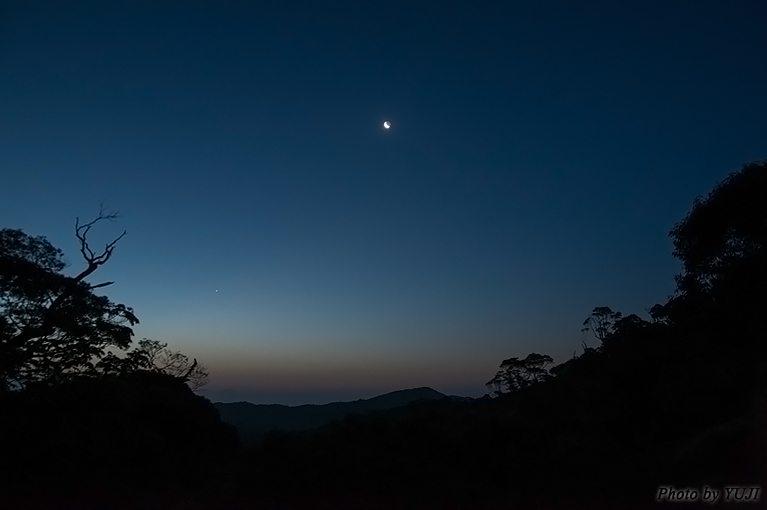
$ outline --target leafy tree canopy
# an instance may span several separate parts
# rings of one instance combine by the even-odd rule
[[[583,332],[591,331],[598,340],[603,344],[616,332],[616,324],[622,317],[622,312],[613,312],[610,307],[595,307],[590,316],[584,321],[582,331]],[[584,350],[587,348],[584,345]]]
[[[521,360],[515,357],[505,360],[501,363],[500,368],[495,377],[490,381],[486,385],[497,395],[514,392],[545,380],[550,376],[545,368],[549,364],[553,363],[553,358],[547,355],[543,355],[535,353],[531,353],[525,359]]]
[[[682,320],[702,323],[718,317],[727,317],[729,321],[750,322],[758,316],[763,316],[763,310],[767,302],[767,180],[767,161],[745,164],[741,170],[730,174],[705,197],[697,197],[690,211],[670,232],[675,248],[673,254],[683,262],[683,272],[676,277],[677,287],[676,295],[664,305],[655,305],[650,313],[656,321],[671,323]]]
[[[116,243],[122,235],[107,245],[102,253],[96,254],[89,247],[86,236],[91,227],[99,221],[116,217],[101,212],[95,221],[81,225],[77,222],[75,230],[87,268],[73,278],[61,273],[66,266],[61,250],[54,247],[43,236],[33,237],[20,230],[0,229],[0,390],[20,389],[34,382],[55,382],[94,370],[94,361],[103,356],[107,347],[128,348],[133,334],[131,327],[139,322],[132,309],[95,293],[94,289],[107,286],[113,282],[91,285],[83,280],[109,259]]]
[[[674,255],[684,263],[684,274],[678,279],[679,291],[683,293],[695,290],[709,291],[721,278],[746,261],[765,257],[765,247],[767,243],[767,162],[755,162],[744,166],[740,171],[731,174],[721,182],[704,198],[698,197],[686,217],[670,231],[675,247]]]

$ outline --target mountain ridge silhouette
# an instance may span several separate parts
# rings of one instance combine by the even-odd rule
[[[390,392],[367,399],[359,399],[354,401],[334,402],[320,405],[314,404],[307,404],[296,406],[289,406],[278,404],[255,404],[243,401],[230,403],[217,402],[213,404],[219,412],[222,420],[237,428],[243,443],[256,443],[270,433],[280,431],[289,432],[310,430],[327,424],[335,420],[341,420],[350,415],[385,411],[410,404],[417,401],[451,399],[464,399],[468,397],[451,397],[428,387],[421,387]]]

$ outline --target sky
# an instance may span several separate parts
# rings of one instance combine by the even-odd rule
[[[71,276],[85,268],[74,233],[74,219],[93,220],[102,204],[121,218],[95,227],[88,240],[97,249],[127,230],[109,262],[88,278],[90,282],[116,281],[102,293],[133,308],[140,321],[134,337],[158,340],[208,366],[211,380],[201,394],[212,400],[296,405],[365,398],[400,389],[428,386],[447,394],[481,397],[502,360],[538,352],[562,362],[599,341],[581,332],[582,324],[596,305],[648,318],[647,309],[668,299],[680,268],[667,232],[686,215],[694,199],[746,162],[767,159],[767,8],[761,0],[703,1],[400,1],[40,2],[5,1],[0,8],[0,226],[44,236],[66,253]]]

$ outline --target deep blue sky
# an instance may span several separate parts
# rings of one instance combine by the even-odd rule
[[[667,232],[687,213],[694,198],[746,162],[767,157],[767,11],[762,1],[547,1],[492,2],[54,2],[3,2],[0,12],[0,163],[2,174],[1,226],[46,236],[67,253],[72,275],[83,268],[73,231],[74,217],[93,218],[102,202],[123,217],[92,232],[95,247],[128,230],[109,263],[91,277],[92,283],[116,280],[104,293],[134,308],[141,321],[135,336],[156,339],[199,359],[210,368],[211,382],[204,394],[213,400],[295,404],[361,398],[408,387],[429,386],[446,393],[481,396],[502,359],[539,351],[563,362],[582,347],[581,323],[596,305],[640,315],[673,292],[678,265]]]

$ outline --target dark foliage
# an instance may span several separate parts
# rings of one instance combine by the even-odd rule
[[[168,349],[167,344],[148,339],[143,339],[138,342],[138,346],[127,352],[125,356],[121,357],[109,352],[96,363],[94,368],[97,375],[102,376],[114,376],[130,374],[139,371],[151,372],[173,376],[189,384],[192,390],[198,390],[206,384],[209,375],[206,368],[198,363],[196,359],[192,361],[185,355],[179,352]]]
[[[615,332],[617,323],[622,317],[621,312],[613,312],[610,307],[596,307],[588,318],[584,322],[582,332],[591,331],[603,346]]]
[[[535,353],[532,353],[522,360],[515,358],[506,359],[501,363],[500,368],[495,377],[486,384],[496,395],[517,391],[544,381],[549,377],[549,373],[544,368],[553,362],[553,358],[547,355],[543,355]]]
[[[758,268],[764,261],[767,238],[767,201],[764,194],[767,189],[767,162],[754,162],[731,174],[714,188],[706,198],[697,197],[689,214],[674,227],[670,234],[674,241],[675,248],[674,255],[684,263],[684,273],[679,280],[679,290],[681,294],[699,291],[711,291],[729,279],[745,276],[746,272]]]
[[[131,326],[139,322],[131,309],[121,304],[115,304],[106,297],[95,294],[94,289],[106,286],[111,282],[95,285],[88,284],[83,280],[110,258],[116,240],[109,244],[101,255],[95,255],[90,251],[84,236],[95,221],[112,217],[100,215],[98,219],[76,230],[88,267],[74,278],[61,274],[65,264],[61,251],[54,247],[43,237],[31,237],[19,230],[0,229],[0,391],[22,388],[29,384],[44,381],[53,384],[92,370],[94,360],[103,356],[108,347],[127,348],[131,341],[132,331]]]
[[[713,321],[719,322],[721,327],[755,323],[755,319],[766,317],[767,255],[767,162],[756,162],[744,166],[741,171],[731,174],[714,188],[706,198],[697,197],[689,214],[670,232],[676,248],[674,254],[683,262],[684,272],[677,277],[677,295],[665,305],[656,309],[656,316],[694,327],[695,323],[708,326]],[[757,324],[763,333],[765,324],[763,320]]]

